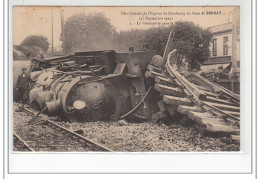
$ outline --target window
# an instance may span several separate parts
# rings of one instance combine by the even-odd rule
[[[223,55],[228,55],[228,37],[223,37]]]
[[[213,39],[213,56],[217,56],[217,39]]]

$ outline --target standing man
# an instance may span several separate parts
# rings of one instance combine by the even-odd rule
[[[17,83],[17,88],[16,88],[21,96],[22,96],[21,100],[23,105],[25,104],[29,104],[29,98],[30,82],[30,77],[26,72],[27,69],[26,68],[22,68],[22,74],[18,76]]]

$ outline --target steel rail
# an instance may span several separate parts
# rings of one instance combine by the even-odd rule
[[[232,97],[230,98],[235,100],[233,101],[239,104],[240,103],[240,99],[239,96],[231,91],[230,91],[219,85],[211,82],[205,78],[195,73],[190,73],[193,75],[200,79],[200,80],[210,86],[219,90],[227,96],[225,97]]]
[[[70,134],[71,134],[81,139],[97,148],[103,150],[101,151],[113,152],[113,150],[98,143],[81,135],[77,134],[77,133],[65,128],[65,127],[62,126],[52,121],[48,120],[42,120],[38,122],[45,122],[51,124],[51,125],[63,130]],[[31,110],[27,109],[24,107],[19,106],[19,107],[27,112],[28,112],[35,116],[35,115]]]
[[[52,125],[65,131],[68,133],[69,133],[85,141],[86,142],[92,144],[90,145],[94,145],[94,147],[98,147],[97,148],[102,150],[103,151],[113,152],[114,151],[110,149],[96,142],[95,142],[92,140],[78,134],[77,133],[67,129],[66,128],[55,123],[49,120],[46,120],[46,122]]]
[[[200,104],[201,107],[206,110],[213,109],[212,112],[218,116],[221,114],[227,116],[231,118],[231,120],[227,119],[228,120],[233,123],[236,122],[240,122],[240,119],[219,109],[213,106],[206,103],[198,98],[191,88],[184,82],[180,76],[183,76],[177,72],[170,64],[170,59],[171,55],[175,53],[176,51],[176,49],[172,51],[168,54],[167,62],[166,63],[166,67],[168,72],[171,76],[175,76],[182,85],[187,89],[190,94],[191,96],[192,94],[192,99],[195,104]],[[222,117],[221,115],[220,117]]]
[[[13,132],[13,136],[18,139],[18,141],[22,142],[25,147],[30,151],[35,152],[35,150],[31,147],[30,147],[28,143],[21,138],[17,133]]]

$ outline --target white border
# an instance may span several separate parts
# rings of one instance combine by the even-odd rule
[[[138,173],[152,173],[154,172],[165,173],[245,173],[251,172],[252,168],[251,163],[251,135],[253,131],[251,131],[251,80],[251,20],[250,1],[244,0],[224,0],[216,2],[214,1],[195,1],[190,0],[182,1],[171,1],[169,0],[161,2],[143,1],[109,1],[109,4],[104,1],[95,1],[89,2],[77,0],[77,3],[67,0],[60,1],[42,0],[35,1],[29,0],[17,1],[19,0],[12,0],[9,6],[16,5],[68,5],[92,6],[99,5],[116,5],[140,6],[144,5],[155,6],[159,5],[164,6],[189,6],[194,5],[198,6],[203,5],[231,5],[240,5],[241,15],[241,72],[241,110],[241,118],[246,120],[241,121],[241,153],[151,153],[133,153],[111,154],[76,154],[72,153],[46,154],[15,154],[9,153],[10,168],[9,172],[35,173],[54,173],[58,172],[81,173],[89,173],[103,172],[108,173],[112,172],[121,173],[129,173],[133,172]],[[11,11],[9,11],[9,33],[10,37],[9,46],[9,57],[12,57],[11,30]],[[11,75],[12,71],[11,63],[9,63],[9,73],[4,75],[9,75],[9,79],[12,79]],[[7,122],[7,118],[5,118],[5,138],[8,130]],[[12,103],[10,100],[9,108],[12,112]],[[7,147],[7,137],[4,143]],[[5,88],[5,93],[7,90],[7,82]],[[8,101],[7,95],[4,102]],[[7,65],[3,68],[7,69]]]

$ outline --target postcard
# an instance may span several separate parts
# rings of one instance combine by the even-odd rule
[[[45,170],[35,169],[31,173],[57,172],[88,173],[134,173],[173,172],[156,164],[158,171],[152,167],[126,169],[123,165],[118,168],[106,168],[104,163],[116,160],[122,161],[126,157],[131,161],[148,161],[156,157],[160,161],[164,161],[169,156],[188,155],[195,159],[208,160],[203,154],[212,155],[218,164],[218,155],[232,153],[233,157],[250,149],[246,137],[250,132],[250,121],[245,119],[245,111],[251,106],[245,106],[250,99],[245,100],[244,92],[250,88],[243,75],[246,68],[244,56],[249,52],[240,41],[245,41],[245,27],[241,22],[241,10],[244,8],[238,5],[227,6],[76,6],[10,5],[11,15],[10,43],[11,51],[10,59],[11,68],[9,73],[12,77],[9,82],[10,102],[9,150],[10,156],[39,156],[39,160],[43,161],[52,156],[71,156],[71,163],[75,160],[82,164],[80,157],[103,162],[101,168],[94,161],[92,166],[85,170],[81,166],[70,171],[62,160],[58,161],[63,164],[54,171],[44,165]],[[10,168],[15,173],[30,173],[31,158],[23,161],[23,166],[12,158]],[[190,171],[195,173],[205,171],[194,166]],[[184,162],[176,170],[185,173]],[[246,170],[250,159],[243,164]],[[231,172],[238,172],[232,168]],[[242,165],[239,161],[234,163]],[[210,172],[215,170],[210,168]]]

